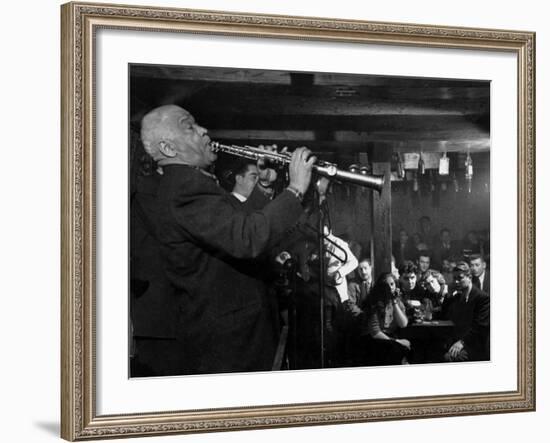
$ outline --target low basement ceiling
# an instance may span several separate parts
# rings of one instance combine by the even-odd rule
[[[490,145],[490,81],[396,77],[349,74],[290,72],[286,71],[146,65],[130,65],[131,91],[131,121],[136,126],[147,111],[159,105],[175,103],[189,110],[200,124],[208,129],[212,139],[227,143],[256,145],[270,143],[277,143],[291,148],[304,145],[316,152],[333,153],[355,153],[388,150],[392,152],[455,152],[488,153]]]

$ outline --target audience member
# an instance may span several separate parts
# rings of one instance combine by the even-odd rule
[[[450,257],[446,259],[443,259],[441,267],[441,272],[445,280],[448,287],[452,286],[454,282],[453,272],[454,268],[455,267],[458,260],[454,257]]]
[[[431,253],[427,250],[423,250],[418,253],[417,260],[417,267],[418,265],[417,274],[417,280],[419,281],[423,280],[430,269],[431,261]]]
[[[401,292],[401,296],[405,304],[410,300],[421,300],[422,296],[422,292],[417,284],[417,267],[414,263],[410,261],[405,261],[399,268],[399,283]]]
[[[490,295],[490,276],[485,259],[481,254],[472,254],[469,258],[469,264],[472,275],[472,281],[473,285],[480,289],[484,292]]]
[[[425,274],[422,280],[419,281],[419,286],[424,290],[423,299],[423,303],[426,303],[426,299],[430,301],[432,312],[437,316],[441,311],[441,307],[448,293],[448,286],[442,274],[436,270],[430,269]]]
[[[365,306],[367,297],[372,287],[372,267],[369,258],[362,258],[359,262],[358,266],[354,274],[348,285],[348,292],[349,296],[345,306],[346,311],[350,312],[353,317],[357,317],[363,312],[362,307]]]
[[[367,300],[366,313],[366,332],[364,353],[364,358],[369,365],[392,365],[406,363],[406,358],[411,346],[408,340],[398,338],[397,331],[407,326],[408,322],[403,302],[400,297],[395,278],[391,273],[383,273],[377,280]]]
[[[466,262],[459,262],[454,270],[456,292],[448,301],[449,306],[445,309],[449,319],[454,322],[454,334],[447,347],[447,351],[444,357],[445,361],[472,361],[487,360],[489,356],[490,305],[489,296],[472,284],[472,276],[470,268]]]
[[[230,194],[240,202],[244,202],[249,198],[259,181],[259,172],[256,163],[241,162],[239,168],[234,171],[234,184]]]

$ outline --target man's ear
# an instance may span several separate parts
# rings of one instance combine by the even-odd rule
[[[165,156],[169,158],[171,158],[175,157],[177,153],[176,151],[170,142],[164,141],[160,141],[158,144],[159,151]]]

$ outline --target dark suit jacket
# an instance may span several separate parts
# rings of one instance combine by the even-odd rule
[[[160,338],[165,339],[175,337],[175,326],[178,316],[177,310],[170,308],[175,304],[174,296],[167,281],[161,261],[161,253],[157,227],[158,199],[158,187],[162,176],[154,174],[147,176],[137,175],[134,182],[135,186],[131,201],[130,222],[130,269],[131,317],[134,337]]]
[[[448,317],[455,323],[455,330],[453,340],[463,340],[465,348],[469,355],[471,360],[484,360],[489,358],[490,307],[489,295],[472,285],[467,303],[463,295],[458,295],[451,300],[448,309]]]
[[[359,316],[364,310],[366,306],[366,302],[370,291],[370,285],[366,286],[360,279],[357,278],[352,280],[348,284],[348,291],[349,299],[346,303],[346,309],[355,317]]]
[[[211,179],[196,169],[181,165],[172,165],[164,168],[164,175],[159,188],[159,238],[162,245],[163,265],[175,297],[166,310],[177,309],[181,314],[175,329],[177,337],[182,341],[186,373],[206,373],[267,370],[271,368],[278,337],[276,315],[268,297],[262,271],[258,262],[298,219],[302,211],[300,203],[292,193],[285,191],[259,211],[250,212],[236,208],[234,198]]]
[[[479,280],[474,278],[473,279],[473,284],[487,294],[490,295],[490,271],[486,268],[483,282],[483,286],[481,289],[479,286]]]

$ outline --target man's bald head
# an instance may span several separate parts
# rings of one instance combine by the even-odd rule
[[[175,164],[187,164],[203,168],[212,164],[216,158],[209,145],[210,139],[207,135],[207,130],[198,125],[191,114],[181,107],[174,105],[165,105],[154,109],[143,117],[141,128],[141,137],[145,151],[160,165]]]

